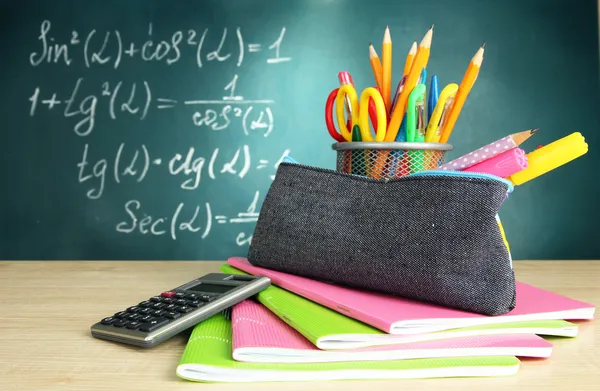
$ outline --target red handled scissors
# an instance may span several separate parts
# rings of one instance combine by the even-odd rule
[[[385,137],[387,125],[387,112],[381,95],[379,91],[376,87],[368,87],[361,93],[360,102],[356,91],[351,84],[343,84],[342,86],[331,91],[327,99],[325,107],[325,119],[328,131],[332,138],[339,142],[343,142],[352,141],[352,129],[354,125],[358,125],[361,133],[361,141],[383,141]],[[341,129],[338,133],[333,118],[334,104],[338,124]],[[350,118],[346,120],[344,111],[346,106],[349,106]],[[373,137],[371,130],[371,123],[376,132],[375,137]]]

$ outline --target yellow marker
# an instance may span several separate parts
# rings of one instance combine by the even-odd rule
[[[506,237],[505,232],[498,214],[496,215],[496,219],[502,238],[504,243],[506,247],[508,252],[510,253],[510,249],[509,244]]]
[[[577,158],[588,152],[588,146],[583,136],[578,131],[527,154],[528,164],[527,168],[512,175],[508,178],[515,186],[520,185],[526,182],[544,174]]]
[[[439,142],[444,122],[447,117],[459,87],[457,83],[450,83],[441,92],[437,103],[432,114],[428,124],[425,136],[425,142]]]

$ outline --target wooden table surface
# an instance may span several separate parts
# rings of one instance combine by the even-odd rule
[[[217,271],[221,262],[128,262],[118,261],[72,262],[52,261],[44,262],[25,261],[21,262],[0,262],[0,391],[121,390],[168,391],[201,389],[228,390],[296,390],[304,389],[361,390],[371,387],[381,390],[498,390],[600,390],[600,328],[595,321],[582,322],[578,338],[557,340],[550,359],[524,360],[518,374],[510,377],[482,378],[285,383],[222,384],[208,384],[183,381],[176,376],[175,370],[186,343],[184,336],[178,336],[150,350],[130,347],[92,338],[89,331],[91,324],[123,308],[209,272]],[[515,268],[518,280],[600,306],[600,261],[516,261]]]

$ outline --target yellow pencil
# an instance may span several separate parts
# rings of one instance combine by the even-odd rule
[[[392,71],[392,42],[389,27],[386,26],[382,47],[382,79],[381,94],[385,103],[386,111],[390,112],[389,111],[391,107],[391,93]]]
[[[406,59],[403,73],[403,77],[407,75],[408,74],[410,70],[415,56],[417,52],[417,43],[418,42],[414,41],[410,49]]]
[[[410,70],[406,78],[403,89],[399,96],[388,124],[385,141],[394,141],[398,132],[403,118],[406,112],[407,99],[409,95],[415,87],[423,68],[427,66],[432,39],[433,29],[433,24],[423,38],[420,44],[414,59]]]
[[[467,70],[462,80],[447,118],[443,126],[440,139],[440,143],[446,143],[451,135],[454,126],[466,99],[477,77],[483,60],[484,48],[485,44],[483,44],[474,55],[470,62]]]
[[[379,56],[371,42],[369,45],[369,51],[370,61],[373,72],[375,78],[376,84],[379,87],[380,91],[383,91],[382,86],[382,65]]]

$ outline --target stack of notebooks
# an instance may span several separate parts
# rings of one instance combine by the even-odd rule
[[[271,278],[272,285],[251,299],[241,302],[225,313],[220,313],[194,327],[177,369],[177,375],[186,380],[208,382],[253,382],[463,377],[509,376],[519,372],[520,358],[527,357],[546,359],[551,356],[553,346],[547,337],[575,338],[579,327],[573,321],[594,319],[595,306],[521,283],[517,283],[517,307],[508,314],[492,317],[381,294],[352,289],[253,266],[246,259],[235,257],[220,267],[224,273],[262,275]]]

